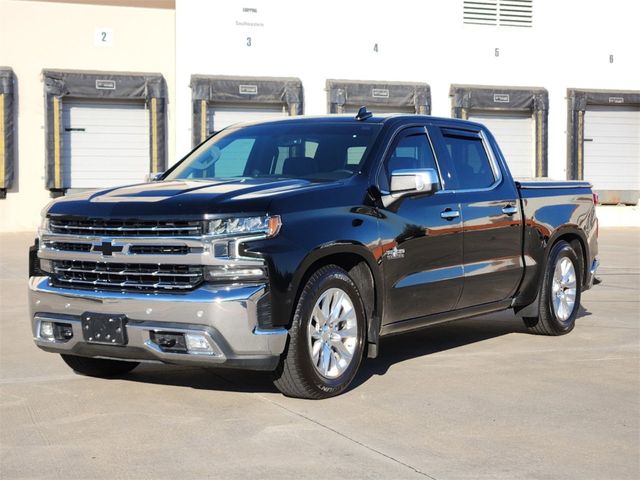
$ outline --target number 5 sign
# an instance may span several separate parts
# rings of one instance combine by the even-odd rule
[[[113,44],[113,33],[111,28],[99,28],[95,30],[94,41],[95,46],[102,47],[111,47]]]

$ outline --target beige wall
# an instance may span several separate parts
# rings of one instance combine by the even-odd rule
[[[168,112],[168,141],[169,163],[173,163],[174,141],[173,100],[175,96],[175,10],[74,4],[15,0],[0,0],[0,65],[11,67],[16,75],[17,138],[18,164],[13,188],[7,192],[7,199],[0,199],[0,232],[36,229],[39,219],[40,211],[50,200],[49,192],[44,187],[45,162],[44,105],[44,93],[41,72],[42,68],[143,72],[157,72],[163,75],[167,83],[169,97]],[[94,33],[97,28],[111,28],[113,32],[113,47],[94,47]]]

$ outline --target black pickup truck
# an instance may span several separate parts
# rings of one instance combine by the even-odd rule
[[[573,330],[582,292],[592,286],[597,266],[597,221],[591,187],[587,182],[514,181],[493,136],[483,125],[459,120],[413,115],[376,116],[362,108],[357,116],[299,117],[230,127],[214,135],[153,182],[67,196],[52,202],[43,212],[42,224],[30,256],[30,313],[35,342],[43,350],[58,353],[78,373],[99,376],[124,374],[145,361],[274,371],[276,387],[289,396],[318,399],[338,395],[350,385],[364,357],[377,357],[382,337],[466,317],[513,308],[533,333],[561,335]]]

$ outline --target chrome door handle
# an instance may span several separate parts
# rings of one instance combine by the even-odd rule
[[[440,213],[442,219],[451,220],[460,216],[460,212],[457,210],[446,210]]]
[[[511,206],[512,205],[508,205],[504,207],[503,206],[502,211],[503,213],[509,215],[513,215],[517,213],[518,211],[517,207]]]

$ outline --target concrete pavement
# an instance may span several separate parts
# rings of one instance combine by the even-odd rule
[[[573,332],[560,338],[527,335],[519,320],[509,313],[480,317],[383,340],[380,358],[366,362],[352,389],[340,397],[324,401],[305,401],[286,398],[274,389],[267,374],[168,366],[142,365],[124,378],[104,380],[75,375],[58,356],[40,351],[32,343],[26,303],[27,248],[34,235],[6,234],[0,236],[0,477],[4,479],[33,478],[72,479],[256,478],[509,479],[640,479],[640,229],[600,229],[602,283],[583,295],[581,315]]]

